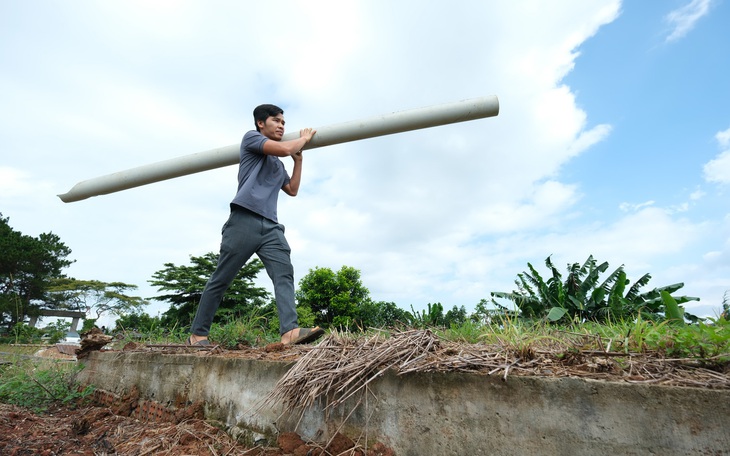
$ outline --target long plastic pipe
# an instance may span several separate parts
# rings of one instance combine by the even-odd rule
[[[310,149],[408,131],[496,116],[499,112],[499,101],[495,95],[427,107],[401,111],[350,122],[317,128],[317,132],[304,149]],[[79,182],[66,193],[58,195],[61,200],[67,203],[81,200],[94,196],[107,194],[177,177],[235,164],[239,162],[240,144],[232,145],[154,163]],[[284,134],[282,140],[297,139],[299,131]]]

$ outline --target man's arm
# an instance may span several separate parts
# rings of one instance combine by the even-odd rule
[[[282,141],[269,140],[264,142],[263,147],[263,154],[270,155],[281,157],[292,156],[302,150],[302,149],[311,139],[316,132],[317,131],[309,127],[304,129],[300,130],[300,137],[294,140]]]
[[[302,160],[302,155],[301,151],[299,151],[291,155],[294,161],[294,165],[291,178],[289,182],[281,188],[286,194],[293,197],[297,195],[299,188],[301,180]]]

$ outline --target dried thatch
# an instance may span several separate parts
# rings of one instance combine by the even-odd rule
[[[430,330],[413,330],[394,334],[379,333],[369,337],[357,339],[334,333],[325,338],[321,343],[309,349],[278,383],[265,402],[284,404],[284,414],[303,409],[321,400],[327,410],[365,392],[368,384],[390,368],[399,375],[415,372],[441,371],[469,372],[488,375],[500,375],[505,381],[509,375],[529,375],[547,377],[579,377],[637,383],[646,383],[720,389],[730,389],[730,364],[718,359],[667,359],[657,352],[638,353],[612,352],[608,349],[581,349],[586,346],[603,347],[600,340],[591,340],[594,336],[564,333],[562,337],[533,340],[521,346],[511,346],[507,344],[467,344],[440,340]]]

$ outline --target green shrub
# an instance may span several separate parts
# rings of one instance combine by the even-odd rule
[[[0,343],[26,344],[41,343],[42,339],[43,331],[37,328],[32,327],[23,323],[18,323],[11,328],[9,333],[0,339]]]
[[[254,312],[243,319],[233,319],[224,324],[214,323],[211,327],[209,337],[211,340],[225,348],[234,348],[239,344],[251,346],[255,346],[275,341],[279,341],[278,332],[278,318],[276,321],[277,329],[276,333],[272,333],[267,320],[266,315],[258,315]]]
[[[55,403],[73,406],[93,392],[91,387],[81,389],[75,378],[77,373],[82,369],[81,365],[49,360],[34,360],[17,357],[14,361],[0,366],[0,402],[29,408],[37,412],[43,412],[51,405]]]

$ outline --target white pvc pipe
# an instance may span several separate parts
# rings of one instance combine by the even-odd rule
[[[350,122],[317,128],[317,133],[303,149],[310,149],[397,133],[489,117],[499,115],[499,101],[495,95],[421,108],[412,109]],[[65,203],[82,200],[93,196],[102,195],[177,177],[239,163],[240,143],[145,165],[79,182],[66,193],[57,196]],[[298,130],[284,135],[282,140],[296,139],[299,135]]]

